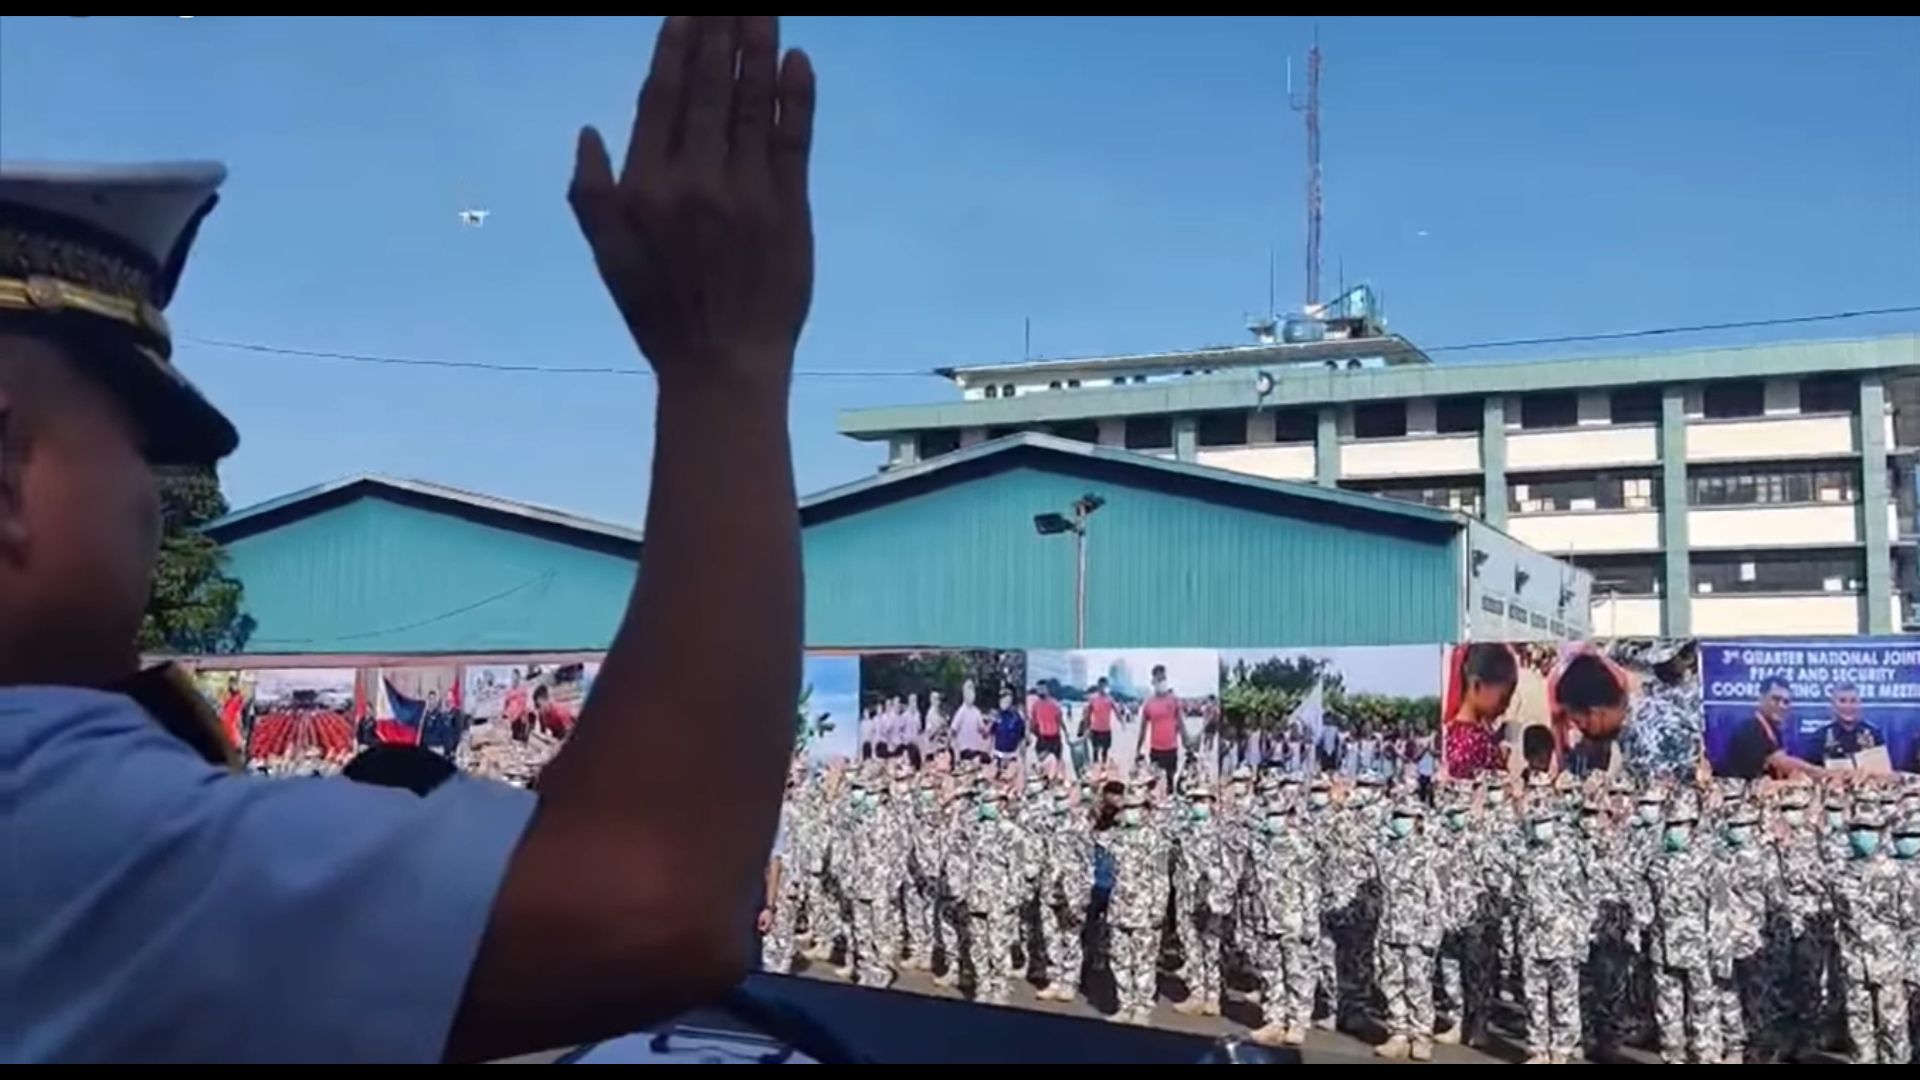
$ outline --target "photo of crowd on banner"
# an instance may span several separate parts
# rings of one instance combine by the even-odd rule
[[[1579,1060],[1907,1062],[1912,1053],[1920,958],[1920,645],[1894,638],[1734,642],[1656,639],[1300,649],[922,650],[808,655],[795,715],[796,751],[759,926],[767,969],[1001,1004],[1100,1014],[1125,1023],[1211,1025],[1275,1045],[1298,1045],[1323,1028],[1370,1042],[1381,1057],[1426,1060]],[[473,773],[530,786],[572,729],[597,667],[588,657],[543,663],[401,663],[369,669],[204,669],[201,684],[252,767],[275,776],[334,772],[367,746],[419,745]]]

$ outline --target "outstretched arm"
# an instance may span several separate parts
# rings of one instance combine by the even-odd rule
[[[801,658],[802,584],[787,418],[791,362],[811,297],[813,258],[807,179],[815,81],[803,53],[780,54],[774,17],[668,17],[660,32],[622,166],[616,174],[598,132],[582,131],[569,198],[611,298],[658,377],[654,456],[643,570],[574,736],[542,776],[539,807],[507,871],[456,1019],[448,1055],[472,1060],[620,1034],[718,994],[747,971],[754,901],[763,883],[789,756]]]

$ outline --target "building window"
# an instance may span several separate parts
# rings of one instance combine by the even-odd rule
[[[1050,390],[1059,390],[1063,388],[1062,382],[1058,380],[1051,380],[1048,385]]]
[[[1230,411],[1212,411],[1199,414],[1197,426],[1197,441],[1200,446],[1242,446],[1248,443],[1248,415],[1245,411],[1234,410]]]
[[[1422,486],[1402,484],[1361,483],[1342,485],[1349,490],[1415,504],[1479,516],[1483,510],[1483,494],[1479,484],[1467,484]]]
[[[1097,443],[1099,439],[1098,422],[1094,420],[1073,420],[1056,422],[1050,426],[1050,433],[1059,438],[1086,443]]]
[[[1546,429],[1574,427],[1578,425],[1578,394],[1572,392],[1529,393],[1521,398],[1521,428],[1526,429]]]
[[[960,435],[958,429],[937,429],[920,432],[917,436],[918,457],[923,460],[953,452],[959,449]]]
[[[1442,434],[1477,433],[1482,429],[1484,418],[1484,400],[1477,396],[1455,396],[1437,399],[1435,405],[1436,431]]]
[[[1081,386],[1081,380],[1077,379],[1068,379],[1066,383],[1067,388],[1071,389],[1080,388]]]
[[[1660,555],[1623,555],[1579,556],[1572,556],[1573,563],[1593,574],[1593,593],[1594,597],[1615,596],[1658,596],[1661,591]]]
[[[1662,389],[1658,386],[1632,386],[1616,388],[1610,392],[1610,423],[1617,425],[1658,423],[1661,417],[1662,407]]]
[[[1839,466],[1784,466],[1778,467],[1735,466],[1696,469],[1689,474],[1689,504],[1702,507],[1783,504],[1852,503],[1858,501],[1860,480],[1857,469]]]
[[[1640,511],[1657,509],[1660,497],[1660,484],[1653,474],[1596,473],[1544,475],[1513,481],[1509,488],[1509,510],[1516,514],[1592,511]]]
[[[1124,446],[1131,450],[1157,450],[1173,448],[1172,419],[1167,416],[1137,416],[1126,418],[1124,429]]]
[[[990,384],[984,388],[984,396],[989,399],[997,399],[998,395],[998,386]]]
[[[1856,411],[1859,399],[1859,387],[1855,378],[1847,375],[1822,374],[1803,378],[1800,383],[1800,412],[1804,414],[1821,413],[1837,413],[1850,414]]]
[[[1856,593],[1861,591],[1865,573],[1864,554],[1856,552],[1771,552],[1694,554],[1692,568],[1694,592],[1701,595],[1775,593]]]
[[[1315,442],[1317,437],[1318,421],[1317,413],[1310,409],[1285,409],[1275,412],[1275,442],[1282,444]]]
[[[1703,412],[1707,419],[1731,419],[1763,416],[1765,412],[1765,388],[1764,381],[1753,379],[1708,382],[1703,389]]]
[[[1354,406],[1354,434],[1357,439],[1376,439],[1404,437],[1407,433],[1407,412],[1403,401],[1359,403]]]

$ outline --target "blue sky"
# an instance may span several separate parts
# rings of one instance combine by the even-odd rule
[[[1920,300],[1920,21],[1355,20],[1325,19],[1317,26],[1325,52],[1327,272],[1383,289],[1393,328],[1429,345],[1902,305]],[[114,159],[220,157],[234,173],[172,314],[180,334],[315,349],[556,366],[640,365],[604,298],[562,200],[575,126],[592,121],[621,136],[647,55],[653,18],[513,19],[0,18],[0,152],[9,158]],[[1315,24],[1295,19],[837,19],[791,19],[786,36],[814,53],[823,84],[815,179],[821,274],[801,367],[914,372],[945,364],[1019,359],[1027,317],[1039,356],[1144,351],[1238,342],[1245,313],[1265,308],[1269,246],[1278,248],[1282,304],[1300,295],[1302,133],[1284,101],[1285,57],[1304,53]],[[242,426],[244,445],[223,472],[236,505],[363,469],[419,477],[633,522],[644,504],[652,393],[647,379],[423,370],[239,353],[185,340],[179,362]],[[792,410],[801,490],[858,478],[879,465],[880,451],[834,434],[836,409],[950,397],[935,378],[800,378]],[[1884,332],[1917,324],[1893,318],[1669,342]],[[483,231],[460,229],[454,212],[468,202],[494,211]]]

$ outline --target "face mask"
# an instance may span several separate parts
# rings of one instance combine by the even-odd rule
[[[1055,799],[1054,804],[1055,813],[1063,815],[1067,813],[1071,810],[1071,801],[1067,798],[1063,796]]]
[[[1640,804],[1637,808],[1637,818],[1641,823],[1650,825],[1658,822],[1661,812],[1661,807],[1657,804]]]
[[[1666,828],[1663,838],[1663,842],[1667,851],[1677,852],[1683,850],[1689,845],[1691,837],[1691,830],[1688,826],[1680,825],[1673,825]]]
[[[1538,822],[1531,827],[1531,836],[1535,843],[1543,844],[1551,841],[1555,834],[1554,824],[1550,822]]]
[[[1404,838],[1412,833],[1414,825],[1412,818],[1396,817],[1390,821],[1390,831],[1395,838]]]
[[[1494,807],[1501,807],[1506,801],[1506,793],[1502,790],[1489,791],[1487,798],[1488,805]]]
[[[1799,809],[1790,809],[1783,811],[1782,818],[1789,826],[1798,827],[1804,825],[1806,818],[1804,811]]]
[[[1194,804],[1189,809],[1189,817],[1196,822],[1205,822],[1211,819],[1211,807],[1204,804]]]
[[[1751,841],[1751,827],[1744,825],[1737,825],[1729,828],[1726,834],[1726,840],[1731,847],[1738,848],[1747,847]]]
[[[1893,848],[1895,856],[1901,859],[1912,859],[1920,855],[1920,836],[1902,836],[1895,838]]]
[[[1457,831],[1463,830],[1468,822],[1465,812],[1458,810],[1448,811],[1446,822],[1450,829]]]
[[[1879,849],[1880,837],[1876,831],[1862,829],[1853,831],[1849,835],[1850,846],[1857,856],[1866,857],[1873,855]]]
[[[1837,831],[1845,827],[1845,813],[1838,811],[1829,810],[1826,814],[1826,820],[1829,828]]]
[[[1264,831],[1269,835],[1277,835],[1285,828],[1285,816],[1276,814],[1267,816],[1263,822]]]
[[[1000,807],[996,804],[984,804],[978,807],[978,816],[981,821],[991,822],[999,820],[1000,815]]]
[[[1316,792],[1310,793],[1309,802],[1311,806],[1317,809],[1326,807],[1330,801],[1330,796],[1325,792]]]
[[[1123,810],[1120,815],[1120,820],[1123,826],[1130,828],[1138,828],[1142,821],[1142,812],[1137,808],[1129,808]]]

